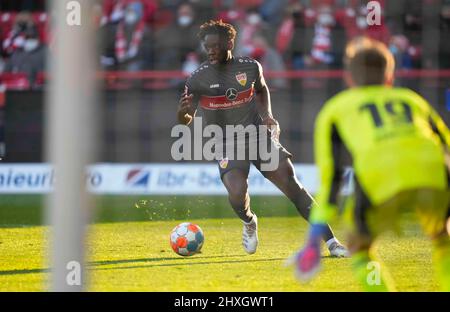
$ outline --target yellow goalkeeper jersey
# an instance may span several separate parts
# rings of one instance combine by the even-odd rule
[[[318,205],[311,212],[310,221],[314,223],[329,222],[336,212],[339,181],[340,183],[344,165],[352,165],[355,176],[373,206],[383,203],[400,192],[411,189],[423,188],[446,189],[448,184],[445,163],[445,150],[450,146],[450,132],[442,120],[425,99],[411,90],[403,88],[395,88],[383,86],[366,86],[346,90],[331,98],[323,107],[316,120],[314,136],[314,144],[315,162],[318,167],[320,184],[317,200]],[[345,163],[345,158],[351,162]]]

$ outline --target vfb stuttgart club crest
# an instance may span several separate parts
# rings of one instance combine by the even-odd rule
[[[245,72],[244,73],[240,73],[236,74],[236,78],[240,85],[245,86],[247,81],[247,76]]]
[[[229,161],[227,157],[223,158],[219,160],[219,165],[222,169],[226,169],[228,165]]]

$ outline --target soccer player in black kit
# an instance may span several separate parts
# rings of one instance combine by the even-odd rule
[[[199,105],[207,125],[215,124],[223,128],[227,125],[258,126],[263,125],[267,126],[265,136],[258,132],[256,140],[269,140],[270,148],[275,148],[279,156],[278,166],[274,171],[261,171],[261,158],[258,151],[256,159],[248,159],[242,160],[225,158],[217,160],[222,181],[228,192],[229,200],[232,207],[244,224],[243,231],[243,247],[248,254],[255,254],[258,243],[257,226],[257,217],[250,208],[250,198],[248,192],[248,176],[251,162],[260,170],[264,177],[268,179],[275,185],[292,201],[303,218],[308,220],[310,209],[313,203],[312,199],[297,179],[294,170],[291,160],[292,155],[278,143],[279,124],[272,114],[269,90],[264,78],[261,65],[255,60],[248,57],[234,57],[232,53],[236,31],[232,25],[219,21],[212,20],[201,25],[199,35],[201,41],[208,58],[187,80],[185,90],[180,99],[177,115],[180,124],[188,125],[193,120]],[[324,238],[331,256],[342,257],[347,256],[347,251],[334,236],[329,226]]]

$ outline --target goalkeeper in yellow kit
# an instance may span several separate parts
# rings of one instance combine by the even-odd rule
[[[367,276],[369,262],[374,260],[370,247],[379,234],[390,229],[394,229],[402,211],[409,209],[415,209],[425,232],[433,241],[433,258],[438,279],[443,290],[450,291],[450,242],[448,230],[449,214],[449,169],[446,157],[450,144],[450,132],[440,117],[421,96],[409,89],[392,87],[394,71],[394,58],[384,44],[363,37],[350,42],[346,49],[345,66],[345,79],[350,88],[336,95],[325,104],[316,120],[314,138],[314,153],[320,176],[320,186],[316,204],[312,209],[310,217],[311,226],[308,241],[305,247],[294,256],[296,273],[302,281],[311,278],[320,266],[320,239],[323,228],[337,213],[340,208],[348,222],[349,238],[348,246],[352,255],[352,269],[366,291],[378,291],[395,290],[384,267],[381,271],[381,280],[378,284],[371,283]],[[352,166],[354,170],[354,194],[338,209],[338,190],[344,166]]]

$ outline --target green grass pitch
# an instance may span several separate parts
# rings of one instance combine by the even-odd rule
[[[253,197],[252,205],[260,217],[259,228],[260,244],[256,255],[246,255],[241,246],[242,223],[233,215],[225,197],[162,197],[144,198],[146,204],[134,205],[141,199],[133,197],[103,197],[98,200],[99,209],[93,215],[94,222],[88,227],[87,254],[88,290],[97,291],[355,291],[361,290],[352,276],[349,259],[336,259],[325,256],[320,274],[309,284],[299,284],[294,278],[291,269],[283,266],[284,261],[304,242],[307,225],[296,213],[295,209],[282,197]],[[1,196],[0,201],[0,291],[46,291],[49,274],[46,256],[48,227],[42,224],[42,198],[34,196]],[[391,234],[383,235],[378,244],[378,251],[397,283],[398,289],[402,291],[437,291],[438,287],[432,273],[430,244],[410,217],[406,217],[404,236],[398,237]],[[169,234],[173,227],[184,221],[190,221],[199,225],[205,233],[205,243],[201,253],[190,257],[182,257],[175,254],[169,246]],[[335,232],[343,240],[344,231],[338,222],[335,226]]]

